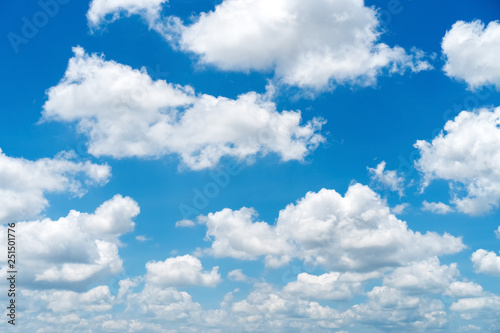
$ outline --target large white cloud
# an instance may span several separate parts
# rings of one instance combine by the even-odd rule
[[[460,298],[475,297],[483,295],[483,287],[473,282],[469,282],[453,281],[448,287],[446,294],[453,297]]]
[[[461,240],[448,234],[441,235],[430,231],[425,234],[412,231],[406,224],[391,213],[387,203],[368,187],[358,184],[351,185],[344,197],[335,191],[324,189],[316,193],[310,192],[302,199],[280,211],[276,226],[254,221],[255,211],[246,207],[236,211],[227,209],[198,218],[207,225],[207,238],[212,241],[212,247],[207,251],[216,256],[226,256],[242,259],[254,259],[259,256],[266,256],[266,265],[279,267],[295,257],[310,263],[334,270],[371,270],[402,265],[434,256],[459,252],[465,247]]]
[[[218,267],[214,267],[210,272],[206,272],[202,271],[203,267],[199,259],[190,255],[185,255],[172,258],[169,258],[164,261],[156,262],[157,261],[148,262],[146,265],[147,272],[146,277],[146,282],[159,286],[174,286],[197,285],[209,286],[214,287],[221,281],[220,275],[218,272]]]
[[[364,323],[370,326],[382,329],[388,331],[403,331],[407,332],[416,331],[426,331],[430,329],[437,329],[444,328],[448,322],[444,304],[440,300],[409,295],[397,289],[386,286],[377,286],[367,293],[368,301],[364,303],[354,306],[346,312],[354,321]]]
[[[117,195],[104,203],[92,214],[82,213],[72,210],[67,216],[55,221],[48,219],[16,223],[16,229],[18,244],[26,244],[18,248],[19,257],[22,258],[20,270],[22,274],[23,283],[40,286],[73,286],[77,287],[90,284],[106,277],[118,274],[122,271],[122,261],[118,253],[119,239],[120,235],[132,231],[135,225],[132,220],[139,212],[139,207],[135,201],[128,197]],[[1,238],[5,240],[7,228],[2,226],[0,230]],[[1,270],[7,270],[5,266]]]
[[[475,268],[476,272],[483,273],[500,276],[500,257],[493,251],[489,252],[483,249],[479,249],[472,254],[471,259]]]
[[[34,218],[48,206],[48,201],[45,197],[45,193],[64,192],[69,192],[74,195],[79,196],[84,195],[86,187],[93,185],[104,185],[108,180],[112,171],[109,166],[96,164],[89,162],[79,162],[73,161],[74,153],[64,151],[53,158],[43,158],[35,161],[7,156],[0,150],[0,222],[15,222],[22,219]]]
[[[331,272],[317,276],[306,273],[301,273],[297,276],[297,280],[289,283],[283,288],[283,293],[308,299],[333,300],[345,300],[350,299],[357,293],[362,293],[362,282],[380,276],[376,271],[369,274],[358,274]]]
[[[98,286],[86,292],[78,293],[73,291],[49,289],[45,290],[22,290],[22,296],[28,298],[32,302],[42,303],[45,308],[54,312],[55,313],[63,313],[83,311],[88,311],[92,312],[97,311],[106,311],[112,308],[114,301],[114,296],[112,296],[108,287],[106,286]]]
[[[444,130],[430,142],[419,140],[414,146],[420,150],[421,157],[415,162],[416,166],[424,176],[424,188],[432,181],[436,179],[442,179],[449,182],[452,195],[451,203],[455,205],[458,211],[469,214],[478,214],[486,212],[499,205],[500,201],[500,148],[500,108],[490,109],[480,109],[473,112],[463,111],[453,120],[446,122]]]
[[[445,291],[459,274],[456,264],[444,265],[440,265],[440,260],[436,257],[431,257],[431,258],[418,262],[413,263],[405,267],[401,267],[394,270],[391,274],[384,277],[384,285],[401,290],[406,290],[415,292],[438,293]]]
[[[207,226],[206,239],[212,242],[211,248],[205,252],[217,257],[230,257],[247,260],[254,260],[261,256],[267,256],[268,262],[271,266],[279,265],[281,261],[288,261],[287,253],[291,252],[292,248],[285,240],[277,234],[275,228],[264,222],[253,222],[257,214],[255,210],[250,208],[243,208],[236,211],[226,208],[221,211],[209,214],[205,217],[198,217],[199,222],[203,223]],[[285,258],[276,262],[271,256],[282,256]]]
[[[207,13],[200,13],[192,24],[186,26],[176,16],[160,19],[158,1],[141,2],[136,0],[124,0],[114,1],[112,6],[103,6],[100,1],[94,0],[88,13],[89,23],[95,26],[105,21],[105,15],[113,12],[115,19],[121,11],[128,15],[142,13],[152,29],[158,30],[169,41],[175,40],[179,49],[199,55],[200,62],[214,65],[223,70],[250,71],[274,71],[277,77],[285,83],[291,85],[316,89],[323,89],[332,84],[353,84],[368,85],[373,84],[384,69],[391,73],[404,71],[408,69],[415,72],[430,69],[431,65],[426,61],[422,60],[423,52],[414,50],[410,55],[401,47],[391,47],[378,41],[382,32],[375,8],[364,6],[364,1],[356,0],[340,0],[336,1],[320,0],[305,1],[295,0],[270,1],[266,0],[226,0],[216,6],[214,10]]]
[[[500,90],[500,63],[497,57],[500,52],[500,23],[497,21],[492,21],[486,27],[481,21],[477,20],[468,23],[463,21],[457,21],[445,35],[442,42],[442,51],[446,58],[446,62],[444,69],[446,75],[466,82],[473,89],[486,85],[494,85]]]
[[[269,100],[269,96],[250,92],[239,96],[236,100],[208,95],[196,95],[190,87],[171,84],[161,80],[153,81],[144,70],[134,70],[128,66],[105,60],[96,54],[88,56],[82,48],[77,47],[62,81],[48,91],[48,99],[44,106],[43,119],[77,123],[79,131],[89,136],[88,148],[90,153],[96,156],[108,155],[117,158],[136,156],[141,157],[157,157],[167,154],[178,154],[183,162],[192,169],[200,169],[215,166],[223,155],[243,159],[270,152],[277,153],[283,161],[300,160],[325,139],[318,133],[324,121],[315,118],[303,125],[300,111],[288,111],[278,112],[274,103]]]

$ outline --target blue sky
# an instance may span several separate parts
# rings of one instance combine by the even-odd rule
[[[172,1],[158,0],[49,0],[24,4],[1,2],[2,21],[0,127],[0,234],[5,245],[7,223],[16,222],[19,257],[18,321],[15,328],[2,321],[3,329],[22,332],[423,332],[500,331],[500,239],[500,93],[500,22],[500,4],[492,0],[435,3],[431,1],[277,0]],[[2,275],[7,273],[6,258],[1,260]]]

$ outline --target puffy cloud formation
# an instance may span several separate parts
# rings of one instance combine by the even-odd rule
[[[390,287],[396,288],[400,290],[405,290],[432,293],[440,293],[447,289],[450,284],[459,274],[456,264],[446,265],[441,266],[438,257],[431,257],[431,258],[418,262],[413,263],[405,267],[401,267],[394,270],[391,274],[384,277],[384,284]]]
[[[261,256],[267,256],[266,261],[270,266],[279,266],[280,263],[288,261],[287,253],[291,252],[291,247],[286,240],[279,236],[276,232],[276,228],[271,226],[265,222],[255,222],[253,221],[257,214],[254,209],[245,207],[237,211],[226,208],[221,211],[198,217],[199,222],[206,224],[207,230],[206,235],[206,239],[212,241],[211,249],[204,251],[216,257],[230,257],[247,260],[254,260]],[[277,262],[271,257],[283,255],[286,258]]]
[[[88,15],[89,23],[94,26],[104,21],[105,15],[114,12],[114,19],[124,10],[127,15],[143,13],[151,28],[161,33],[169,41],[174,40],[181,50],[197,54],[202,63],[214,65],[223,70],[247,71],[251,70],[264,71],[274,71],[277,77],[286,84],[305,88],[324,89],[332,84],[353,84],[368,85],[373,84],[384,69],[391,73],[401,73],[408,69],[415,72],[432,68],[430,64],[422,59],[424,55],[422,51],[414,50],[409,54],[401,47],[391,47],[378,41],[381,33],[376,9],[365,6],[362,0],[340,0],[336,1],[320,0],[307,1],[293,0],[268,1],[264,0],[226,0],[216,6],[214,10],[207,13],[201,13],[191,25],[184,25],[179,18],[171,17],[159,20],[159,0],[144,2],[133,0],[113,1],[113,5],[107,6],[97,5],[104,1],[93,0]]]
[[[492,21],[486,27],[481,21],[477,20],[469,23],[462,21],[457,21],[445,35],[442,42],[442,51],[446,58],[446,62],[444,69],[446,75],[456,79],[465,81],[471,89],[475,89],[487,85],[495,85],[497,89],[500,89],[500,64],[496,56],[500,53],[500,23],[497,21]]]
[[[105,60],[96,54],[87,55],[81,47],[75,47],[75,55],[70,61],[64,77],[60,83],[48,90],[48,99],[44,106],[43,119],[77,123],[78,130],[89,137],[88,150],[94,156],[108,155],[116,158],[131,157],[157,157],[169,154],[178,154],[184,164],[193,169],[211,168],[218,163],[221,157],[226,156],[242,159],[272,152],[278,154],[283,161],[302,160],[310,151],[315,149],[325,139],[318,133],[324,121],[315,118],[303,125],[300,112],[296,111],[278,112],[274,103],[269,100],[269,96],[250,92],[239,96],[236,100],[208,95],[196,95],[190,87],[171,84],[161,80],[153,81],[144,70],[134,70],[128,66]]]
[[[86,285],[108,276],[119,274],[122,270],[122,261],[118,253],[119,239],[120,235],[132,231],[135,224],[131,219],[139,214],[139,207],[135,201],[128,197],[117,195],[110,200],[105,202],[92,214],[82,213],[72,210],[67,216],[55,221],[48,219],[38,221],[22,222],[16,223],[16,231],[19,244],[29,244],[29,246],[19,246],[19,256],[23,258],[21,262],[22,276],[24,283],[49,286],[63,285],[68,287]],[[1,225],[0,234],[2,239],[6,240],[7,228]],[[7,270],[5,265],[1,271]]]
[[[481,109],[473,112],[463,111],[453,120],[446,122],[444,130],[430,142],[419,140],[414,146],[420,150],[421,157],[414,163],[424,177],[424,188],[432,181],[436,179],[442,179],[449,182],[452,195],[451,203],[461,212],[473,215],[487,212],[499,205],[500,198],[500,142],[500,107],[491,110]],[[465,191],[466,195],[460,194]]]
[[[114,301],[114,296],[112,296],[108,287],[106,286],[99,286],[81,294],[73,291],[48,289],[49,290],[22,290],[22,297],[29,297],[32,302],[40,303],[46,308],[56,313],[63,312],[63,313],[85,311],[100,312],[109,310],[112,308]]]
[[[383,161],[377,165],[376,168],[367,168],[370,174],[371,179],[376,182],[382,185],[392,191],[398,192],[401,197],[404,193],[404,181],[405,181],[403,177],[398,175],[397,171],[393,170],[385,170],[386,163],[387,162]]]
[[[308,299],[339,300],[344,300],[352,298],[353,295],[362,291],[362,282],[371,279],[379,277],[381,275],[376,272],[361,274],[329,272],[318,276],[305,273],[300,273],[297,277],[297,281],[288,283],[283,289],[283,292],[295,296]]]
[[[229,279],[235,281],[244,282],[248,281],[248,277],[243,273],[241,269],[237,269],[230,271],[227,275]]]
[[[121,15],[125,15],[129,16],[135,14],[141,15],[146,18],[148,22],[152,23],[159,19],[159,12],[160,14],[162,4],[168,2],[168,0],[91,0],[90,7],[87,13],[87,19],[91,27],[96,27],[102,23],[107,22],[109,23],[118,19]]]
[[[475,268],[476,272],[494,275],[500,275],[500,257],[493,251],[489,252],[483,249],[479,249],[472,254],[471,259]]]
[[[84,194],[88,186],[106,184],[111,174],[111,168],[105,164],[100,165],[89,162],[74,162],[74,153],[64,151],[53,158],[44,158],[34,161],[6,156],[0,148],[0,222],[5,223],[36,217],[49,204],[44,194],[58,192],[68,192],[79,197]]]
[[[202,266],[201,261],[197,258],[190,255],[185,255],[173,258],[169,258],[164,261],[157,262],[155,261],[148,262],[146,265],[147,272],[146,277],[146,281],[152,285],[161,286],[200,285],[214,287],[221,281],[220,275],[218,272],[218,267],[214,267],[210,272],[204,272]]]
[[[449,286],[446,294],[456,298],[460,298],[473,297],[481,296],[483,293],[483,287],[473,282],[467,282],[453,281]]]
[[[163,320],[170,321],[181,319],[185,320],[190,317],[191,312],[197,312],[201,311],[201,306],[199,303],[193,302],[191,296],[187,292],[179,291],[174,288],[164,288],[148,284],[139,292],[128,294],[126,300],[127,310],[133,313],[138,311],[143,315],[150,317],[159,318]]]
[[[438,214],[447,214],[453,212],[453,208],[448,205],[441,202],[428,202],[424,200],[423,203],[422,209],[423,211],[427,211]]]
[[[246,207],[236,211],[227,209],[198,218],[207,225],[207,238],[212,241],[212,247],[206,251],[217,257],[231,257],[239,259],[255,259],[260,256],[266,256],[266,265],[271,266],[281,266],[294,257],[301,259],[308,263],[319,265],[331,270],[349,270],[364,271],[397,266],[439,255],[459,252],[465,247],[461,240],[448,234],[441,235],[431,232],[423,234],[410,230],[405,223],[394,216],[384,200],[367,186],[356,184],[350,187],[343,198],[337,191],[324,189],[316,193],[310,192],[302,199],[280,211],[276,226],[272,226],[264,222],[254,222],[255,211]]]
[[[377,286],[367,293],[368,299],[366,303],[360,304],[353,307],[347,312],[354,320],[364,323],[373,327],[381,327],[391,330],[398,331],[402,330],[407,331],[425,331],[429,329],[437,329],[445,327],[447,323],[447,315],[445,311],[444,305],[440,300],[421,297],[407,294],[398,289],[385,286]]]

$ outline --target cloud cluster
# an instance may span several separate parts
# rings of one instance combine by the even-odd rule
[[[412,231],[406,224],[391,213],[387,203],[368,187],[359,184],[351,185],[344,197],[335,191],[324,189],[316,193],[310,192],[302,199],[280,211],[276,225],[272,226],[265,222],[253,221],[256,214],[253,209],[245,208],[235,211],[227,208],[218,212],[199,217],[199,221],[207,225],[207,239],[212,242],[212,247],[205,251],[218,257],[231,257],[239,259],[255,259],[260,256],[266,256],[266,265],[274,267],[283,265],[293,258],[298,258],[310,264],[319,265],[332,270],[344,270],[365,271],[397,266],[439,255],[457,253],[463,249],[464,245],[460,239],[447,234],[441,235],[431,232],[424,234]]]
[[[251,158],[258,154],[277,153],[283,161],[301,160],[325,140],[319,132],[324,121],[315,118],[302,125],[301,113],[297,111],[277,111],[274,103],[268,100],[268,96],[250,92],[239,96],[236,100],[208,95],[196,95],[191,87],[171,84],[161,80],[153,81],[144,70],[134,70],[128,66],[105,60],[96,54],[87,55],[81,47],[75,47],[75,55],[70,61],[64,77],[60,83],[48,90],[48,99],[44,106],[43,119],[77,123],[78,130],[89,137],[88,150],[93,156],[132,157],[157,157],[169,154],[178,154],[183,163],[193,169],[201,169],[215,166],[223,156],[233,157],[240,160]]]
[[[466,82],[470,88],[476,89],[486,85],[495,85],[497,89],[500,89],[500,64],[497,59],[497,56],[500,52],[500,23],[497,21],[492,21],[486,27],[481,21],[477,20],[471,22],[457,21],[446,34],[442,41],[442,51],[446,59],[446,63],[443,69],[448,76]]]
[[[23,258],[21,265],[23,282],[32,286],[65,286],[69,288],[76,288],[87,285],[113,275],[119,274],[122,270],[122,261],[118,253],[119,238],[122,234],[132,231],[135,225],[132,219],[139,214],[139,206],[135,201],[128,197],[117,195],[105,202],[92,214],[78,212],[73,210],[66,216],[55,221],[48,219],[16,223],[16,231],[19,244],[29,244],[29,246],[22,246],[18,248],[19,256]],[[1,240],[6,240],[7,228],[0,225]],[[2,266],[2,272],[6,272],[7,266]]]
[[[451,202],[458,211],[473,215],[487,212],[500,204],[500,149],[500,107],[492,109],[480,109],[473,112],[463,111],[453,120],[446,122],[443,131],[430,142],[419,140],[414,146],[420,150],[421,157],[415,163],[418,170],[424,175],[424,189],[432,180],[441,179],[449,182],[452,197]],[[450,210],[441,204],[427,205],[428,209],[446,213]]]
[[[0,150],[0,223],[15,222],[23,219],[34,218],[48,206],[48,200],[44,197],[46,193],[68,192],[79,197],[84,194],[88,186],[106,184],[111,174],[111,168],[105,164],[94,164],[90,162],[74,162],[74,153],[64,151],[53,158],[44,158],[33,161],[22,158],[9,157]]]
[[[500,276],[500,257],[493,251],[489,252],[483,249],[479,249],[472,254],[471,259],[475,268],[476,272]]]
[[[209,286],[214,287],[221,281],[220,275],[218,272],[218,267],[214,267],[210,272],[203,272],[201,261],[197,258],[190,255],[186,255],[168,259],[159,262],[153,261],[147,263],[146,266],[147,271],[146,280],[150,284],[158,286],[174,286],[197,285]]]
[[[415,72],[431,69],[431,65],[423,59],[424,53],[415,49],[409,54],[401,47],[391,47],[379,41],[381,33],[377,10],[365,6],[363,1],[344,0],[338,1],[316,0],[306,2],[298,0],[278,1],[256,0],[226,0],[216,6],[213,11],[199,14],[192,24],[186,25],[177,17],[160,18],[159,0],[143,2],[135,0],[115,0],[112,6],[102,6],[103,1],[93,0],[87,16],[92,27],[105,22],[104,15],[112,13],[115,20],[123,11],[126,15],[142,14],[151,28],[157,31],[183,51],[197,54],[201,63],[213,65],[223,70],[244,71],[274,71],[277,78],[288,85],[319,90],[338,84],[372,85],[384,70],[390,73],[401,73],[407,70]]]

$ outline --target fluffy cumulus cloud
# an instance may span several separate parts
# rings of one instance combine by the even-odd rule
[[[483,287],[473,282],[468,282],[454,281],[448,286],[448,290],[446,292],[447,295],[457,298],[462,298],[482,296],[483,292]]]
[[[237,269],[230,271],[227,275],[229,279],[235,281],[244,282],[248,281],[248,277],[243,273],[241,269]]]
[[[103,164],[94,164],[90,162],[75,162],[73,152],[63,152],[52,158],[44,158],[33,161],[22,158],[10,157],[0,150],[0,222],[15,222],[23,219],[34,218],[48,206],[48,201],[45,197],[46,193],[68,192],[79,197],[84,194],[88,186],[105,184],[109,179],[111,172],[110,166]]]
[[[462,240],[448,234],[440,235],[433,232],[422,233],[412,231],[406,224],[391,213],[387,203],[368,187],[358,184],[350,186],[344,197],[335,191],[324,189],[316,193],[310,191],[304,198],[280,211],[276,225],[272,226],[265,222],[254,221],[256,213],[253,209],[245,208],[235,211],[228,209],[199,218],[207,227],[207,239],[212,242],[212,247],[205,252],[221,257],[231,257],[239,259],[254,259],[260,256],[266,256],[266,265],[271,266],[281,266],[294,257],[301,259],[308,263],[334,270],[351,270],[364,271],[396,266],[438,255],[460,252],[464,247]]]
[[[325,139],[318,133],[324,121],[315,118],[302,125],[301,113],[297,111],[277,111],[274,103],[269,100],[269,96],[250,92],[239,96],[236,100],[195,93],[191,87],[171,84],[161,80],[153,81],[144,70],[134,70],[128,66],[105,60],[97,55],[87,55],[82,48],[77,47],[61,82],[48,90],[48,99],[44,106],[43,119],[77,123],[78,130],[89,137],[88,150],[94,156],[108,155],[116,158],[131,157],[157,157],[169,154],[178,154],[183,163],[193,169],[214,167],[223,155],[245,160],[258,154],[277,153],[283,161],[301,160]]]
[[[453,212],[453,208],[448,205],[441,202],[428,202],[424,200],[423,202],[422,209],[424,211],[426,211],[438,214],[447,214]]]
[[[497,56],[500,52],[500,23],[497,21],[492,21],[485,27],[483,22],[478,20],[470,22],[457,21],[445,35],[442,42],[442,51],[446,59],[444,70],[447,75],[456,79],[464,81],[473,89],[486,85],[494,85],[500,90],[500,64],[497,59]]]
[[[414,49],[410,55],[401,47],[391,47],[379,41],[381,30],[376,9],[365,6],[362,0],[343,0],[339,1],[317,0],[311,1],[289,0],[270,1],[264,0],[226,0],[216,6],[213,11],[199,14],[192,24],[184,25],[179,18],[171,17],[160,19],[158,1],[141,2],[136,0],[126,0],[114,1],[112,6],[96,6],[104,1],[94,0],[88,13],[89,23],[95,25],[104,22],[105,15],[114,12],[113,18],[118,17],[120,12],[125,11],[127,15],[143,13],[151,28],[161,33],[168,41],[174,41],[181,50],[198,55],[201,63],[213,65],[223,70],[247,71],[251,70],[264,71],[274,71],[278,79],[289,85],[318,89],[324,89],[332,84],[353,84],[368,85],[373,84],[384,69],[391,73],[397,72],[401,73],[408,69],[415,72],[430,69],[431,65],[423,59],[424,53]],[[157,10],[156,14],[152,14],[153,9]]]
[[[479,249],[472,254],[471,259],[475,268],[476,272],[500,276],[500,257],[493,251],[489,252],[483,249]]]
[[[152,23],[159,19],[159,12],[160,14],[162,4],[168,2],[168,0],[92,0],[87,15],[88,24],[92,27],[96,27],[105,22],[109,23],[118,19],[122,15],[131,16],[129,15],[137,14],[146,18],[148,22]]]
[[[397,191],[401,197],[404,193],[404,184],[405,180],[402,176],[398,175],[397,171],[393,170],[385,170],[386,163],[387,162],[383,161],[377,165],[376,168],[367,168],[370,174],[371,179],[377,183],[378,183],[392,191]]]
[[[346,312],[352,319],[370,326],[380,328],[386,331],[426,331],[430,329],[437,329],[444,328],[448,322],[446,313],[443,302],[439,300],[411,295],[409,295],[398,289],[386,286],[377,286],[367,293],[368,301],[353,307]]]
[[[459,274],[456,264],[446,265],[440,265],[440,260],[436,257],[431,257],[431,258],[418,262],[413,263],[405,267],[401,267],[394,270],[391,274],[384,277],[384,284],[390,287],[396,288],[400,290],[406,290],[433,293],[439,293],[446,290]]]
[[[297,276],[297,280],[289,283],[283,288],[284,293],[307,299],[332,300],[344,300],[351,299],[353,295],[362,291],[362,283],[367,280],[379,277],[379,274],[376,272],[361,274],[329,272],[318,276],[305,273],[301,273]]]
[[[119,238],[122,234],[132,231],[135,225],[132,220],[139,212],[139,207],[135,201],[128,197],[117,195],[110,200],[105,202],[92,214],[78,212],[73,210],[66,216],[55,221],[48,219],[16,223],[16,229],[19,244],[30,244],[18,248],[19,256],[23,258],[21,264],[23,284],[40,286],[59,286],[76,287],[87,285],[113,275],[119,274],[122,270],[122,261],[118,253],[118,248],[121,244]],[[2,239],[6,239],[6,227],[1,226],[0,233]],[[5,266],[1,270],[7,270]]]
[[[267,263],[272,266],[279,265],[279,263],[288,261],[287,253],[291,252],[291,247],[286,240],[278,236],[275,227],[271,226],[265,222],[254,221],[257,214],[255,210],[250,208],[243,208],[236,211],[227,208],[218,212],[199,217],[199,222],[205,224],[207,228],[206,237],[212,244],[210,249],[203,251],[216,257],[230,257],[247,260],[254,260],[261,256],[267,256]],[[272,256],[284,256],[283,260],[276,261]]]
[[[473,112],[463,111],[453,120],[446,122],[444,130],[430,142],[419,140],[414,146],[420,150],[421,157],[416,162],[416,166],[424,176],[424,189],[432,180],[441,179],[448,181],[452,195],[451,202],[459,212],[475,215],[487,212],[500,204],[500,149],[500,107],[492,109],[480,109]]]
[[[168,259],[159,262],[155,261],[148,262],[146,265],[147,272],[146,279],[148,283],[159,286],[174,286],[197,285],[209,286],[214,287],[221,281],[220,275],[218,272],[218,267],[214,267],[210,272],[204,272],[201,262],[199,259],[190,255],[186,255]]]
[[[112,308],[114,301],[114,297],[107,286],[98,286],[86,292],[80,293],[72,291],[51,289],[47,290],[28,290],[22,291],[22,296],[28,298],[33,302],[39,303],[47,309],[52,311],[55,313],[61,312],[66,314],[69,312],[88,311],[92,312],[97,311],[99,312],[109,310]]]

